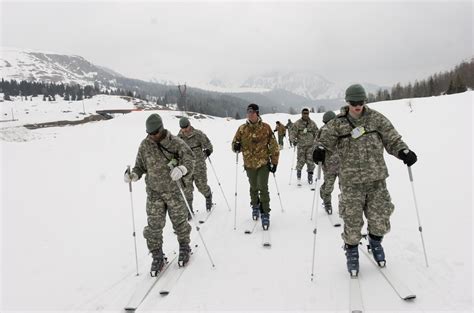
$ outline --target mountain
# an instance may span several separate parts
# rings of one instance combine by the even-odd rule
[[[80,56],[22,50],[11,48],[2,48],[0,59],[0,70],[2,78],[9,79],[32,81],[54,82],[56,83],[61,82],[69,84],[92,85],[96,82],[106,85],[115,84],[117,78],[123,78],[124,76],[114,71],[101,66],[97,66]]]

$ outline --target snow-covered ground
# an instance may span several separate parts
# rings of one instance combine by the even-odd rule
[[[131,215],[130,194],[122,178],[125,167],[134,162],[139,143],[145,136],[145,121],[150,112],[141,111],[118,116],[114,119],[69,127],[28,130],[18,127],[1,127],[17,134],[16,141],[1,141],[1,312],[33,311],[122,311],[138,282],[147,276],[151,261],[141,232],[146,223],[145,202],[145,187],[143,179],[134,184],[133,199],[137,236],[140,276],[136,277]],[[165,299],[158,294],[159,284],[143,304],[143,311],[269,311],[347,312],[349,305],[349,285],[339,228],[332,227],[323,210],[318,208],[318,226],[315,271],[315,282],[310,281],[314,225],[310,218],[313,194],[307,185],[300,188],[289,184],[294,150],[283,149],[276,177],[285,211],[281,211],[273,178],[269,182],[271,197],[271,249],[261,248],[262,232],[260,228],[251,236],[243,233],[250,221],[248,182],[239,156],[237,184],[237,230],[234,230],[234,190],[236,167],[235,156],[230,149],[230,142],[238,126],[244,122],[219,118],[191,120],[195,127],[207,133],[215,148],[211,158],[232,210],[229,212],[212,171],[208,165],[208,177],[217,205],[215,211],[200,229],[216,265],[213,270],[204,249],[199,248],[174,290]],[[399,299],[370,262],[361,255],[361,285],[366,312],[473,312],[472,267],[472,119],[473,91],[457,95],[384,102],[369,105],[387,116],[419,158],[413,169],[415,187],[430,267],[425,265],[407,169],[401,161],[391,156],[386,157],[390,175],[387,181],[396,209],[392,218],[392,230],[384,240],[388,266],[417,294],[417,299],[409,303]],[[160,111],[167,129],[176,134],[178,130],[178,112]],[[165,231],[165,252],[176,250],[177,242],[168,221]],[[276,121],[299,118],[286,114],[269,114],[262,117],[273,127]],[[196,193],[194,203],[199,215],[204,215],[204,198]],[[202,246],[193,227],[192,243]],[[310,114],[321,125],[322,114]],[[333,192],[333,202],[337,203],[338,188]],[[44,121],[44,117],[37,115],[38,121]]]

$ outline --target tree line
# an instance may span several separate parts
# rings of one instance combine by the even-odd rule
[[[375,94],[371,93],[368,94],[368,102],[372,102],[388,100],[393,100],[407,98],[411,98],[435,96],[446,94],[452,94],[464,92],[469,88],[474,90],[474,58],[469,62],[465,61],[456,66],[453,70],[439,73],[430,76],[426,79],[420,81],[416,81],[412,84],[411,82],[403,86],[399,83],[395,84],[389,92],[387,89],[379,89]]]

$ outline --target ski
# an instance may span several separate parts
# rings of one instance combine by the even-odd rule
[[[415,299],[416,295],[401,281],[397,277],[397,276],[392,273],[389,268],[385,267],[380,267],[373,258],[371,254],[365,250],[363,244],[359,245],[359,250],[363,252],[363,253],[379,271],[383,276],[387,282],[392,288],[399,297],[404,300],[408,300]]]
[[[350,312],[353,313],[360,313],[364,312],[364,310],[360,285],[359,279],[357,275],[355,276],[350,275],[349,277],[350,281]]]
[[[149,277],[143,280],[141,284],[137,288],[127,304],[124,308],[126,312],[135,312],[138,308],[143,302],[157,283],[167,270],[174,262],[177,258],[178,254],[175,254],[165,265],[162,270],[158,274],[158,275],[154,277]]]
[[[265,248],[271,248],[272,245],[271,242],[270,230],[268,229],[262,231],[262,246]]]
[[[252,220],[252,224],[246,229],[245,229],[244,233],[247,234],[252,234],[254,232],[259,221],[260,220]]]
[[[193,256],[196,252],[198,248],[197,244],[196,247],[195,251],[191,251],[191,257],[190,257],[188,262],[185,266],[181,267],[180,268],[177,264],[174,268],[176,268],[171,272],[170,273],[165,281],[164,281],[159,293],[162,296],[167,296],[178,282],[185,271],[190,265],[192,262],[194,258]]]
[[[205,218],[198,221],[201,225],[202,224],[206,223],[209,218],[214,211],[215,209],[215,205],[214,203],[210,211],[206,211],[206,216]]]

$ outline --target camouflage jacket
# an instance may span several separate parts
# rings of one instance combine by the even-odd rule
[[[213,151],[213,147],[208,137],[201,131],[197,129],[193,128],[192,129],[189,135],[186,135],[180,130],[178,137],[182,139],[192,150],[196,158],[196,162],[202,163],[203,162],[205,163],[206,156],[203,150],[208,149],[212,152]]]
[[[280,126],[276,126],[274,132],[277,131],[279,136],[285,136],[286,134],[286,129],[284,125],[280,124]]]
[[[264,123],[260,118],[254,125],[248,121],[239,127],[232,142],[232,147],[235,142],[241,142],[241,149],[243,156],[245,168],[254,169],[262,167],[270,162],[273,164],[278,164],[279,154],[279,147],[271,128],[267,123]]]
[[[385,149],[392,155],[397,156],[399,151],[403,149],[408,149],[407,145],[402,141],[401,136],[395,129],[389,120],[382,114],[365,106],[361,116],[358,120],[353,118],[348,114],[348,106],[341,108],[341,113],[332,121],[328,123],[328,127],[321,134],[316,144],[324,146],[327,150],[333,153],[337,152],[340,157],[339,179],[342,185],[349,185],[366,183],[384,179],[388,177],[388,172],[383,155]],[[357,138],[353,138],[351,134],[356,127],[363,127],[365,132]]]
[[[337,174],[339,171],[339,165],[340,159],[339,155],[337,151],[333,152],[327,150],[324,164],[322,166],[325,173],[333,174]],[[329,121],[329,122],[321,127],[318,132],[317,136],[314,141],[315,147],[322,133],[328,129],[328,125],[333,121]]]
[[[146,174],[145,180],[147,188],[159,193],[180,193],[176,183],[171,180],[170,173],[171,169],[168,165],[171,161],[174,166],[179,165],[184,165],[187,169],[187,176],[192,174],[194,169],[194,154],[184,141],[177,137],[172,135],[167,131],[164,139],[159,143],[157,143],[147,136],[140,144],[133,171],[137,174],[140,179],[143,174]]]
[[[292,142],[297,141],[298,146],[305,147],[312,146],[318,131],[318,128],[316,124],[313,120],[309,119],[306,121],[301,118],[293,124],[293,128],[290,139]]]

